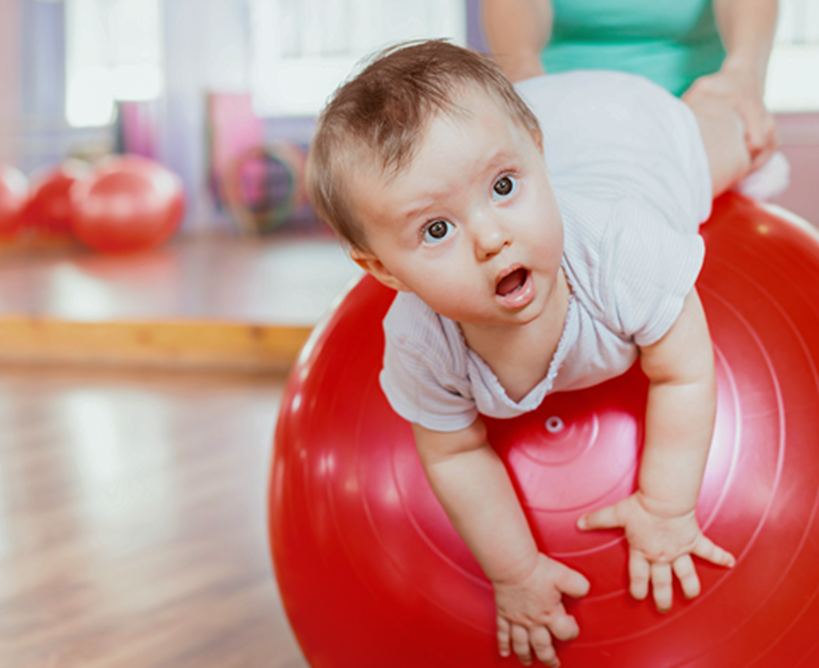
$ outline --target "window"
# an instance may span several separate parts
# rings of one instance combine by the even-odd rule
[[[768,69],[765,98],[766,105],[772,112],[792,112],[819,111],[819,0],[780,0],[779,19],[774,45]]]
[[[465,0],[296,0],[252,0],[253,52],[251,75],[254,106],[261,116],[316,115],[335,88],[346,79],[361,58],[389,44],[419,38],[447,37],[462,45],[466,42]]]
[[[104,125],[111,122],[116,100],[148,100],[157,98],[161,92],[163,84],[161,65],[160,0],[66,0],[66,117],[70,125],[80,127]]]

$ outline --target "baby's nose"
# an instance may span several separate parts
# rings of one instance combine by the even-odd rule
[[[478,256],[482,259],[490,258],[499,253],[511,241],[507,232],[503,226],[495,224],[482,225],[476,236],[476,249]]]
[[[476,256],[480,259],[487,259],[496,255],[507,245],[511,242],[511,235],[507,226],[490,212],[484,212],[484,215],[475,216],[472,226],[475,237]]]

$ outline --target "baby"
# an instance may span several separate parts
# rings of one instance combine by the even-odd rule
[[[712,346],[704,313],[694,285],[705,253],[697,226],[709,216],[712,198],[738,181],[749,169],[741,121],[728,106],[710,102],[693,109],[644,79],[610,72],[580,72],[530,79],[513,88],[492,63],[480,55],[438,40],[390,48],[338,91],[320,117],[308,160],[308,186],[313,206],[349,245],[351,258],[385,285],[400,291],[384,321],[386,340],[381,386],[395,412],[411,422],[422,466],[441,505],[495,587],[499,654],[559,666],[552,639],[571,640],[579,634],[576,622],[563,608],[562,596],[583,597],[590,588],[585,576],[539,552],[505,467],[489,443],[481,414],[505,419],[537,408],[547,393],[591,386],[625,372],[638,357],[650,384],[637,492],[578,520],[580,530],[623,527],[629,544],[630,592],[644,600],[651,584],[656,608],[666,612],[672,605],[672,572],[689,599],[701,590],[691,555],[728,567],[735,558],[703,535],[694,514],[713,430],[716,391]]]

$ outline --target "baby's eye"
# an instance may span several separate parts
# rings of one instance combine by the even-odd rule
[[[493,191],[492,195],[495,200],[508,198],[516,189],[517,185],[517,179],[510,175],[504,175],[496,180],[493,186]]]
[[[434,221],[427,226],[424,232],[424,241],[428,243],[438,243],[447,238],[454,227],[450,222],[440,219]]]

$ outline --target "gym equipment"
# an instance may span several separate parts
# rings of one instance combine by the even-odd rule
[[[711,219],[701,228],[708,253],[697,285],[709,320],[716,356],[718,407],[713,443],[697,512],[706,534],[739,558],[730,571],[695,559],[703,590],[698,598],[686,602],[677,584],[673,610],[662,616],[650,601],[635,602],[627,592],[627,547],[621,531],[581,532],[574,527],[578,516],[628,495],[635,487],[648,383],[637,365],[620,377],[587,390],[549,395],[538,410],[512,420],[487,420],[490,440],[506,464],[541,549],[588,576],[592,590],[585,599],[565,602],[580,624],[581,636],[557,647],[563,668],[736,668],[753,665],[819,666],[819,373],[819,234],[794,216],[774,214],[737,194],[717,199]],[[517,666],[517,658],[500,659],[496,649],[493,589],[432,494],[416,454],[410,426],[392,412],[377,383],[383,348],[381,322],[394,294],[368,277],[361,280],[314,331],[290,377],[277,426],[269,495],[269,523],[273,562],[284,606],[307,660],[317,668],[385,668]]]
[[[24,224],[33,227],[39,232],[47,236],[64,237],[71,235],[71,209],[70,190],[77,181],[88,177],[90,173],[90,166],[78,160],[69,160],[54,168],[50,168],[33,177],[29,197],[22,214]]]

